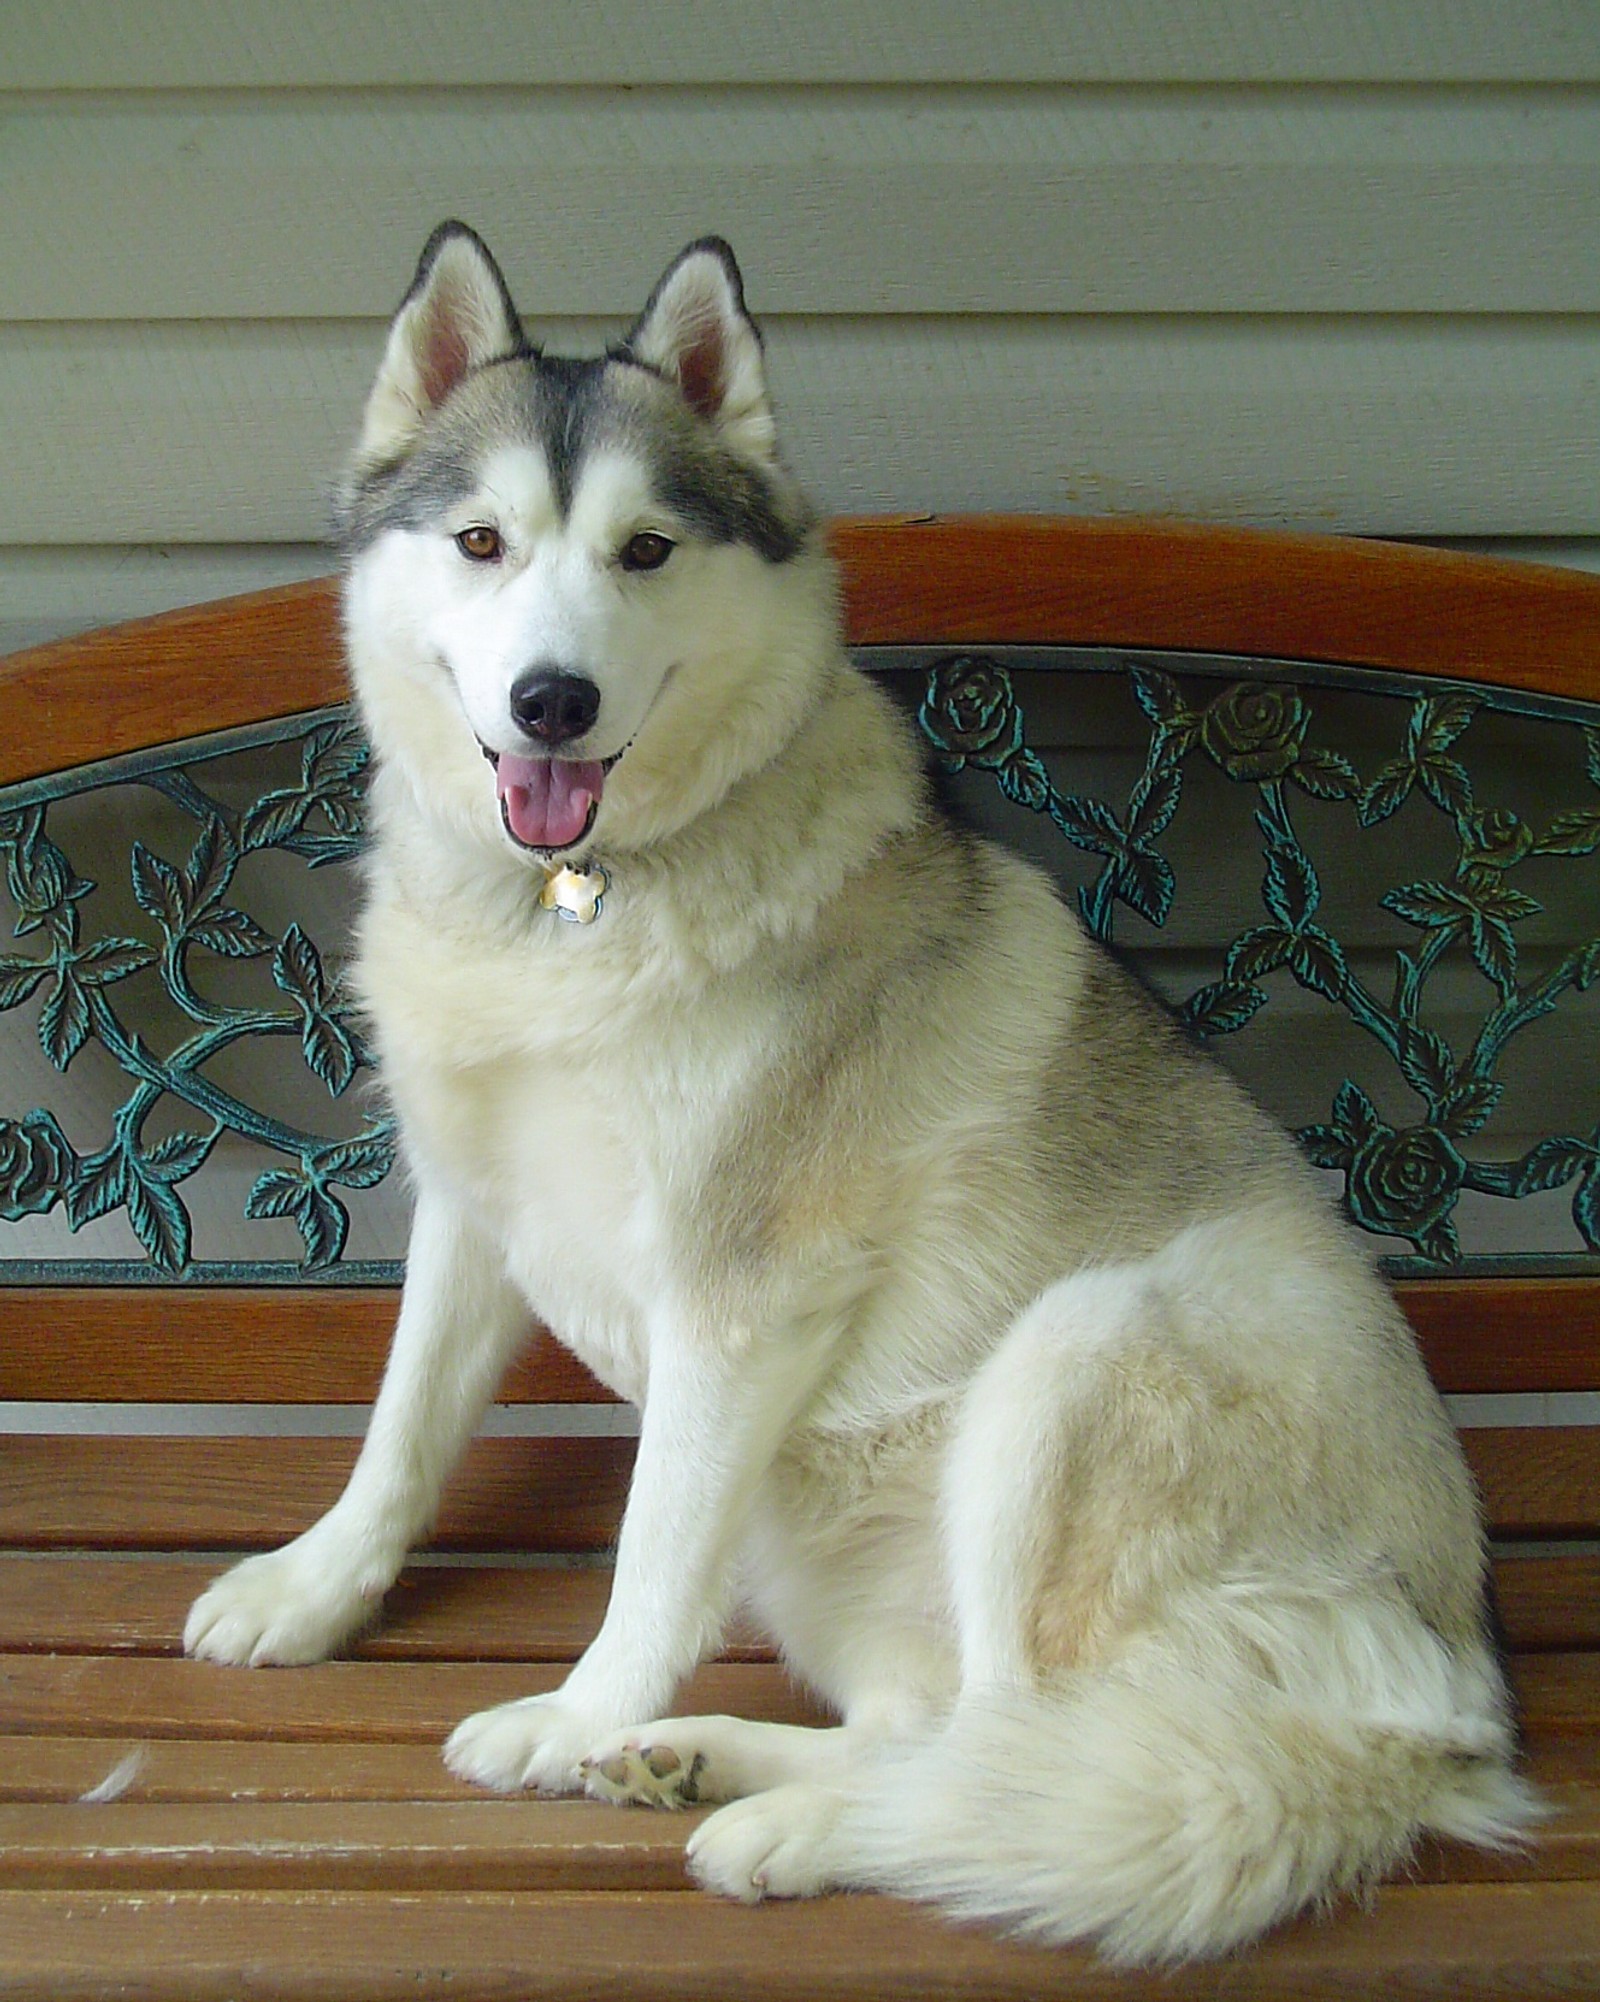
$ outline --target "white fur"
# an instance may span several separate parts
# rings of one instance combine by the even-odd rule
[[[195,1605],[189,1650],[231,1662],[308,1661],[340,1646],[376,1611],[533,1310],[643,1413],[638,1457],[604,1626],[558,1692],[468,1718],[446,1748],[455,1770],[488,1786],[731,1803],[695,1831],[689,1856],[707,1885],[740,1898],[883,1886],[1054,1939],[1093,1936],[1119,1959],[1157,1961],[1222,1951],[1401,1862],[1421,1829],[1505,1842],[1534,1814],[1511,1772],[1505,1695],[1480,1622],[1482,1547],[1461,1458],[1397,1313],[1290,1150],[1228,1086],[1170,1051],[1132,996],[1106,1010],[1090,948],[1034,870],[937,830],[905,731],[838,651],[831,572],[815,546],[788,563],[694,537],[624,453],[596,456],[559,520],[542,467],[524,444],[488,455],[470,513],[493,520],[509,552],[491,576],[462,567],[449,521],[381,536],[352,568],[346,614],[355,681],[377,755],[369,889],[357,967],[418,1190],[415,1232],[395,1346],[358,1466],[335,1509],[287,1550],[237,1566]],[[603,915],[580,930],[537,908],[538,865],[503,836],[477,738],[495,745],[518,664],[556,644],[603,689],[595,756],[623,747],[586,848],[609,872]],[[743,1593],[846,1722],[834,1733],[662,1714]],[[705,255],[646,319],[700,330],[721,262]],[[612,553],[643,525],[680,544],[660,574],[619,575]],[[765,407],[758,348],[734,342],[723,372],[743,415]],[[1059,1103],[1050,1083],[1082,1048],[1097,1053]],[[1146,1159],[1150,1186],[1115,1179]],[[1154,1191],[1172,1160],[1193,1173]]]

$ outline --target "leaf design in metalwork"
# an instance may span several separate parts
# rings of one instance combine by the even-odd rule
[[[182,932],[187,913],[187,902],[178,872],[166,861],[135,840],[131,853],[132,887],[138,904],[172,937]]]
[[[300,785],[276,789],[256,800],[240,821],[240,842],[245,851],[274,846],[291,847],[315,867],[349,858],[359,846],[364,778],[371,754],[363,736],[350,721],[330,721],[308,732],[302,744],[302,768]],[[319,810],[333,831],[329,836],[307,832],[307,824]]]
[[[350,1141],[337,1143],[306,1153],[295,1168],[271,1170],[258,1177],[247,1198],[246,1214],[253,1218],[291,1217],[298,1225],[306,1244],[306,1263],[314,1268],[331,1264],[341,1257],[349,1229],[349,1214],[330,1190],[330,1183],[358,1189],[376,1186],[392,1168],[394,1156],[394,1129],[387,1121]]]
[[[51,969],[47,963],[12,957],[0,957],[0,1011],[13,1008],[31,996]]]
[[[1227,980],[1202,986],[1189,996],[1181,1011],[1182,1018],[1191,1029],[1201,1036],[1221,1035],[1234,1032],[1245,1025],[1269,997],[1264,989],[1243,980]]]
[[[1510,996],[1516,984],[1517,948],[1510,927],[1513,922],[1538,913],[1543,907],[1535,900],[1503,884],[1495,871],[1484,869],[1454,884],[1422,882],[1405,885],[1384,894],[1381,905],[1415,926],[1445,932],[1451,939],[1464,934],[1476,965],[1504,996]]]
[[[997,775],[1002,791],[1017,804],[1036,812],[1046,811],[1052,791],[1049,776],[1041,760],[1030,750],[1022,749],[1012,754],[998,769]]]
[[[1320,887],[1310,859],[1296,842],[1277,838],[1272,823],[1262,822],[1269,837],[1262,897],[1273,922],[1250,929],[1232,942],[1226,960],[1227,982],[1250,988],[1267,973],[1286,966],[1300,984],[1333,1000],[1341,999],[1349,975],[1343,951],[1331,934],[1312,921],[1320,900]]]
[[[1326,800],[1348,800],[1357,797],[1360,791],[1360,781],[1354,767],[1340,754],[1327,749],[1304,750],[1286,774],[1300,788],[1315,797]]]
[[[45,1054],[57,1069],[64,1072],[89,1037],[92,1021],[90,991],[108,986],[155,962],[156,952],[142,941],[120,938],[105,938],[73,952],[59,942],[53,969],[55,980],[41,1007],[38,1025],[39,1041]]]
[[[1457,1071],[1455,1058],[1447,1043],[1436,1031],[1422,1025],[1408,1023],[1403,1025],[1397,1037],[1397,1059],[1408,1082],[1430,1106],[1437,1106],[1455,1088]]]
[[[1444,812],[1459,819],[1471,814],[1473,802],[1470,778],[1458,760],[1445,755],[1482,705],[1479,696],[1453,693],[1420,699],[1414,704],[1408,724],[1406,752],[1386,765],[1361,795],[1358,813],[1361,826],[1370,826],[1394,813],[1418,784]]]
[[[90,1028],[90,1014],[87,994],[66,963],[58,963],[55,981],[41,1008],[38,1025],[39,1040],[45,1055],[58,1070],[64,1072],[87,1040]]]
[[[1541,855],[1583,856],[1593,853],[1600,844],[1600,811],[1587,809],[1568,812],[1557,816],[1546,833],[1533,842],[1530,852]]]
[[[315,1268],[333,1263],[341,1256],[350,1220],[342,1205],[305,1172],[271,1170],[258,1177],[246,1200],[246,1215],[256,1220],[289,1216],[299,1225],[306,1248],[306,1263]]]
[[[395,1154],[393,1127],[385,1126],[356,1139],[334,1144],[314,1157],[314,1164],[322,1179],[352,1188],[363,1189],[375,1186],[392,1170]]]
[[[275,983],[300,1005],[303,1019],[302,1044],[307,1064],[335,1096],[340,1095],[349,1084],[360,1061],[356,1046],[339,1013],[330,1006],[324,971],[315,946],[298,924],[291,924],[278,948],[272,969]]]

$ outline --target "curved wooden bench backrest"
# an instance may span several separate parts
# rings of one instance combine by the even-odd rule
[[[845,519],[830,532],[843,571],[846,633],[853,644],[1075,644],[1192,650],[1433,674],[1570,699],[1600,700],[1600,576],[1395,545],[1160,523],[1101,523],[1030,516],[939,519]],[[336,584],[323,578],[160,615],[37,647],[0,661],[0,699],[8,724],[0,745],[0,785],[212,731],[276,718],[344,699]]]

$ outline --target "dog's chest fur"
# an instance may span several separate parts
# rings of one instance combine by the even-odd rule
[[[720,983],[674,997],[655,992],[649,1010],[623,1005],[630,954],[621,938],[569,940],[554,933],[465,956],[442,949],[437,931],[381,904],[369,913],[359,974],[377,1025],[386,1076],[416,1173],[443,1181],[460,1196],[536,1312],[612,1387],[634,1400],[644,1395],[649,1321],[684,1286],[704,1241],[699,1215],[709,1164],[724,1158],[752,1079],[765,1075],[783,1038],[781,1011],[752,1012],[747,992],[734,999]]]

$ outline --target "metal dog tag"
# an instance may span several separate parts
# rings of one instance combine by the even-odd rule
[[[609,885],[605,870],[597,865],[584,871],[563,865],[548,876],[539,894],[541,908],[553,911],[565,921],[581,924],[591,924],[601,912],[604,893]]]

